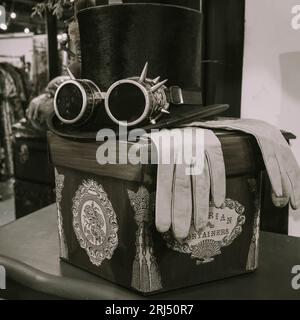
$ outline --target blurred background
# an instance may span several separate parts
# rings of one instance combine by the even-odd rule
[[[53,170],[48,162],[46,136],[45,115],[51,108],[51,88],[48,83],[57,77],[65,74],[66,66],[74,62],[80,62],[80,50],[78,29],[75,11],[91,5],[109,3],[105,0],[89,1],[60,0],[46,1],[20,0],[0,1],[0,102],[1,106],[0,121],[0,199],[0,225],[10,222],[55,201]],[[297,13],[295,0],[190,0],[193,6],[203,12],[203,62],[202,83],[205,104],[228,103],[231,107],[225,116],[260,119],[265,120],[290,133],[290,143],[300,164],[300,139],[293,139],[300,136],[299,120],[300,116],[300,43],[299,39],[300,31],[292,27],[292,21]],[[300,236],[300,216],[288,208],[282,213],[278,213],[279,217],[275,229],[291,235]]]

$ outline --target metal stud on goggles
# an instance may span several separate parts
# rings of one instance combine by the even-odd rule
[[[96,107],[99,107],[103,100],[106,112],[110,119],[116,124],[131,127],[150,121],[154,125],[163,114],[170,114],[169,110],[170,104],[177,105],[202,105],[202,96],[200,91],[192,91],[184,90],[177,86],[166,87],[167,80],[160,81],[160,77],[153,79],[147,78],[148,64],[147,62],[140,77],[135,77],[118,81],[111,85],[106,93],[101,92],[99,88],[90,80],[76,80],[70,73],[71,79],[63,83],[57,90],[54,101],[55,112],[57,116],[63,123],[75,125],[81,125],[87,122],[92,115]]]

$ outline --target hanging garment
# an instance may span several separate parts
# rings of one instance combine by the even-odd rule
[[[7,63],[0,63],[0,140],[1,152],[2,156],[0,159],[0,179],[7,179],[13,175],[13,163],[12,140],[12,126],[19,121],[25,116],[25,109],[28,101],[27,99],[28,93],[24,85],[27,79],[23,78],[24,74],[15,67]]]
[[[17,119],[22,119],[20,118],[24,117],[24,112],[27,107],[28,100],[27,96],[28,94],[27,90],[24,86],[24,82],[27,80],[23,79],[24,73],[22,76],[21,70],[19,73],[17,68],[7,63],[1,63],[0,66],[6,72],[8,77],[12,78],[13,84],[8,88],[10,88],[6,95],[8,99],[12,99],[14,117]]]

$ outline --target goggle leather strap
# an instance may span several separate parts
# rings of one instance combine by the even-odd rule
[[[200,91],[196,91],[181,89],[181,88],[177,86],[173,86],[165,90],[168,102],[175,105],[203,105],[202,92]]]

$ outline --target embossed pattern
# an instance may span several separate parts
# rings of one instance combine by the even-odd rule
[[[214,257],[221,254],[221,248],[223,247],[230,246],[233,242],[242,232],[242,227],[247,219],[244,215],[245,207],[238,202],[230,199],[226,199],[224,209],[218,209],[210,205],[209,221],[205,227],[197,233],[192,225],[188,238],[181,242],[176,240],[171,232],[164,233],[164,238],[166,241],[169,248],[175,251],[186,254],[190,254],[191,258],[195,259],[197,264],[206,264],[214,261]]]
[[[64,187],[64,182],[65,178],[64,175],[59,174],[56,168],[55,171],[55,175],[56,193],[57,213],[58,230],[59,234],[60,248],[60,256],[63,258],[67,259],[68,257],[68,248],[66,243],[65,236],[63,228],[63,219],[61,211],[62,191]]]
[[[128,190],[130,201],[135,213],[135,221],[138,227],[136,234],[136,255],[133,263],[132,280],[131,286],[139,291],[146,293],[153,292],[162,289],[161,278],[160,272],[153,250],[153,245],[152,236],[150,228],[153,223],[154,211],[154,194],[150,195],[149,191],[142,185],[136,193],[130,190]]]
[[[105,259],[110,260],[112,257],[114,252],[118,245],[118,227],[117,218],[112,206],[102,186],[93,180],[82,181],[73,199],[73,206],[72,210],[73,214],[73,227],[78,241],[80,245],[86,252],[91,262],[95,265],[99,267]]]

